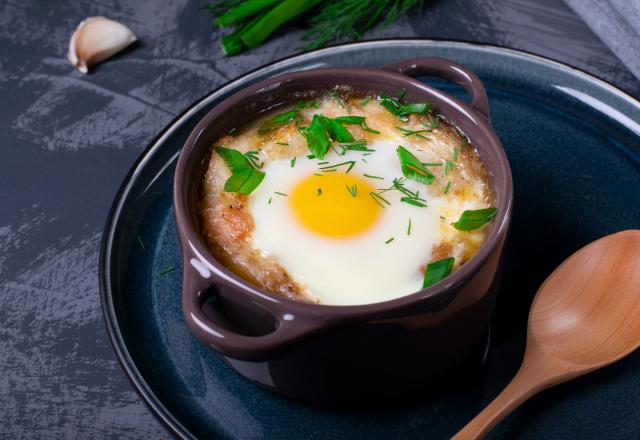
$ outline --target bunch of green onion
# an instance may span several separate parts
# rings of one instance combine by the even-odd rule
[[[233,32],[220,38],[224,54],[230,56],[259,46],[275,31],[285,24],[301,16],[306,27],[303,38],[307,43],[304,49],[309,50],[320,48],[334,41],[360,39],[365,32],[377,24],[389,25],[414,6],[421,5],[424,0],[217,0],[204,7],[213,14],[215,26],[222,28],[234,28]]]

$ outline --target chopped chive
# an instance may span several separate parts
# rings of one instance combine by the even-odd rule
[[[317,192],[316,195],[318,196],[322,194],[322,190],[321,188],[317,188]]]
[[[426,162],[428,163],[422,163],[422,165],[426,167],[427,166],[431,166],[433,167],[438,166],[442,166],[442,163],[430,162]]]
[[[343,166],[344,165],[348,165],[346,172],[349,173],[354,166],[355,166],[356,162],[356,161],[351,160],[353,161],[348,161],[336,164],[331,165],[327,165],[323,167],[319,167],[319,169],[324,171],[325,172],[337,171],[337,167]]]
[[[270,197],[268,201],[268,204],[271,204],[272,200],[272,197]]]
[[[390,205],[390,202],[383,197],[377,193],[373,192],[370,192],[369,194],[374,201],[382,207],[385,208],[385,206],[381,203],[383,202],[387,204],[388,205]]]
[[[331,162],[325,161],[321,162],[318,162],[318,165],[324,165],[329,163]]]
[[[287,194],[275,191],[274,193],[282,196],[286,196],[284,197],[288,196]]]
[[[394,237],[392,237],[386,241],[385,240],[385,244],[388,244],[392,242],[393,240],[394,242]]]
[[[398,100],[402,100],[406,94],[407,93],[407,89],[406,88],[402,88],[399,92],[397,98]]]
[[[314,159],[316,156],[312,154],[310,154],[306,156],[308,157],[306,158],[310,159]]]
[[[293,157],[290,162],[290,167],[295,167],[296,162],[297,158],[297,156],[295,157]]]
[[[147,249],[146,248],[143,241],[139,235],[137,237],[138,242],[140,246],[143,251]]]
[[[468,138],[459,128],[455,127],[455,129],[461,139],[461,147],[460,151],[463,152],[464,152],[465,145],[468,143]]]
[[[449,181],[446,186],[444,192],[445,195],[447,195],[450,189],[451,183],[450,181]]]
[[[410,217],[409,220],[407,230],[407,234],[408,236],[411,235],[412,223],[412,221]]]
[[[355,185],[351,186],[346,185],[347,190],[348,190],[351,195],[351,196],[355,198],[357,195],[357,185],[353,184]]]
[[[244,155],[256,169],[260,169],[263,167],[264,163],[261,162],[258,155],[259,155],[259,151],[257,150],[254,150],[244,153]]]
[[[373,97],[369,96],[359,102],[360,105],[365,106],[373,99],[371,98]]]
[[[457,161],[457,149],[458,148],[454,147],[453,152],[453,160],[456,161]]]
[[[161,271],[160,274],[161,275],[167,274],[176,270],[175,266],[170,266]]]
[[[451,170],[455,169],[455,165],[450,161],[449,160],[445,160],[445,167],[444,171],[445,175],[448,175],[448,171]]]
[[[427,207],[427,204],[422,201],[419,199],[411,197],[403,196],[400,200],[405,203],[415,206],[420,207]]]
[[[394,127],[397,129],[403,132],[403,137],[406,137],[414,135],[417,137],[427,140],[429,140],[429,138],[420,133],[431,132],[431,129],[413,130],[406,129],[402,127]]]
[[[313,173],[313,175],[317,176],[322,177],[323,175],[319,173]]]
[[[384,178],[379,176],[371,175],[365,173],[364,175],[363,173],[363,176],[368,178],[384,180]]]
[[[438,128],[440,124],[440,120],[437,116],[435,117],[430,114],[428,114],[429,124],[430,129],[436,129]]]
[[[280,142],[276,142],[277,145],[285,146],[289,146],[289,144],[288,143]]]
[[[366,122],[363,122],[362,125],[362,129],[373,134],[380,134],[380,132],[379,131],[372,128],[368,126]]]
[[[335,92],[331,92],[330,94],[329,92],[329,96],[336,101],[336,102],[341,108],[345,108],[345,104],[344,101],[341,96],[337,95],[339,94]]]

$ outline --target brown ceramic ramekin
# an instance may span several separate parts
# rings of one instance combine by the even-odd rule
[[[487,96],[483,86],[475,74],[461,65],[441,58],[416,58],[377,68],[326,68],[286,73],[257,83],[227,98],[204,117],[190,135],[179,158],[174,180],[174,212],[184,261],[183,311],[188,326],[199,340],[219,353],[244,377],[286,396],[310,402],[343,403],[381,398],[419,389],[467,360],[485,344],[496,293],[497,276],[511,215],[513,185],[509,165],[502,147],[490,124]],[[487,169],[497,214],[484,243],[476,254],[456,272],[438,284],[410,295],[385,302],[354,306],[333,306],[302,303],[272,294],[241,279],[222,265],[212,256],[200,235],[196,209],[203,175],[215,140],[255,118],[260,113],[336,87],[348,85],[354,92],[395,94],[405,88],[407,102],[427,101],[433,105],[435,112],[467,134]],[[419,75],[439,76],[462,86],[471,96],[471,104],[466,104],[415,79]]]

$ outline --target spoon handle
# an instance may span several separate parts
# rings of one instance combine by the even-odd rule
[[[481,412],[451,439],[454,440],[464,440],[481,439],[499,422],[525,401],[535,394],[549,386],[545,376],[531,367],[524,362],[516,375],[503,391]]]

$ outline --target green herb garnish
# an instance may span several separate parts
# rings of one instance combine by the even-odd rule
[[[449,170],[451,170],[455,169],[455,164],[452,162],[448,160],[445,160],[445,164],[444,173],[446,175],[448,175]]]
[[[351,186],[346,185],[346,187],[348,191],[354,199],[357,195],[357,185],[353,184],[355,185]]]
[[[367,96],[366,98],[361,101],[360,102],[359,104],[363,106],[366,106],[373,98],[371,96]]]
[[[436,116],[435,118],[433,115],[429,114],[427,116],[429,120],[429,128],[432,130],[439,128],[440,123],[440,119]]]
[[[379,176],[371,175],[365,173],[365,174],[362,175],[365,177],[375,179],[384,180],[384,178]]]
[[[427,140],[429,140],[429,138],[420,133],[431,132],[431,129],[413,130],[406,129],[402,127],[397,127],[395,128],[403,132],[403,137],[406,137],[414,135],[417,137]]]
[[[346,173],[349,173],[355,165],[356,161],[351,160],[353,161],[348,161],[336,164],[327,165],[322,167],[319,167],[320,170],[323,170],[323,172],[327,172],[336,171],[338,167],[345,165],[347,165],[347,168]]]
[[[397,153],[400,160],[401,168],[404,176],[410,179],[429,185],[433,183],[434,177],[422,164],[415,156],[402,146],[398,146]]]
[[[329,135],[331,139],[340,142],[353,142],[354,140],[353,136],[350,133],[337,119],[331,119],[324,116],[319,116],[320,119],[325,129]]]
[[[334,91],[329,93],[329,96],[337,103],[339,107],[344,108],[345,108],[345,103],[343,99],[337,92]]]
[[[349,143],[338,144],[338,147],[343,149],[338,155],[344,155],[348,151],[360,151],[370,153],[375,151],[375,150],[367,148],[366,140],[362,139]]]
[[[290,167],[295,167],[296,162],[297,158],[297,156],[293,157],[290,161]]]
[[[383,94],[378,97],[381,106],[382,106],[394,115],[399,119],[404,121],[408,120],[408,116],[411,114],[426,114],[431,107],[430,103],[420,103],[402,104],[398,98],[393,98]]]
[[[439,163],[432,162],[428,162],[426,163],[422,163],[422,165],[426,167],[429,166],[434,167],[438,166],[442,166],[442,163],[438,162]]]
[[[444,193],[446,195],[447,195],[449,191],[451,186],[451,182],[448,182],[445,188]]]
[[[282,196],[286,197],[289,195],[284,193],[283,193],[275,191],[274,192],[274,193],[279,195]]]
[[[166,268],[160,272],[160,275],[164,275],[174,271],[176,270],[175,266],[171,266]]]
[[[407,230],[407,234],[408,236],[411,235],[412,223],[412,221],[410,217],[409,220]]]
[[[299,117],[299,114],[297,110],[293,110],[287,112],[276,115],[271,118],[267,120],[259,127],[258,131],[258,135],[262,136],[283,126],[289,123]]]
[[[289,146],[289,144],[287,143],[280,142],[276,142],[277,145],[285,146]]]
[[[394,237],[389,238],[386,242],[385,240],[385,244],[388,244],[392,242],[393,240],[394,242]]]
[[[268,201],[268,204],[271,204],[272,200],[272,197],[270,197]]]
[[[244,155],[251,163],[255,168],[260,169],[262,168],[264,164],[260,161],[259,156],[259,151],[255,150],[254,150],[244,153]]]
[[[437,283],[445,278],[450,275],[455,261],[455,257],[449,257],[433,262],[429,263],[427,266],[423,283],[423,288],[427,288]]]
[[[308,148],[314,157],[323,160],[330,146],[330,141],[326,133],[324,125],[322,121],[322,117],[318,115],[314,115],[311,123],[305,131],[304,136],[306,137]]]
[[[417,199],[405,196],[402,196],[400,200],[405,203],[415,206],[420,207],[427,207],[426,203]]]
[[[465,210],[457,221],[452,224],[455,229],[463,231],[468,231],[476,229],[491,221],[496,216],[497,210],[495,207],[475,210]]]
[[[390,205],[391,203],[383,197],[377,193],[373,192],[368,193],[372,199],[379,205],[383,208],[386,208],[383,203]]]
[[[465,145],[468,143],[468,138],[461,130],[456,127],[455,128],[456,132],[457,132],[461,139],[461,146],[460,151],[463,152],[464,152]]]
[[[322,190],[321,188],[317,188],[317,193],[316,195],[318,196],[322,194]]]
[[[334,120],[342,124],[360,125],[363,130],[370,132],[374,134],[380,134],[380,132],[376,130],[371,128],[367,125],[364,117],[360,116],[340,116]]]
[[[225,192],[236,192],[240,194],[247,195],[251,193],[261,183],[266,174],[257,170],[245,156],[236,150],[220,147],[213,148],[219,156],[223,159],[230,170],[232,174],[225,183],[224,188]]]
[[[318,109],[321,105],[315,100],[308,101],[300,100],[296,106],[297,109],[301,109],[310,108]]]

